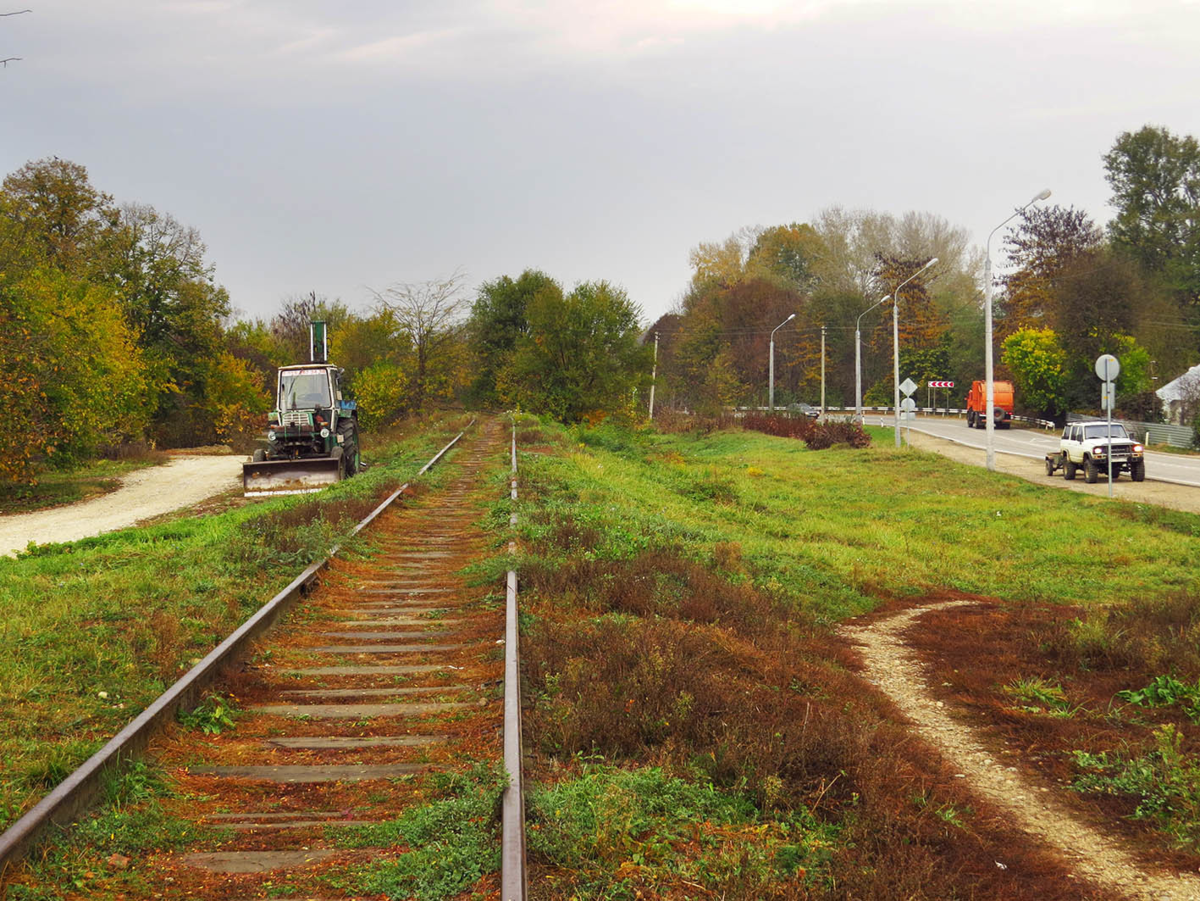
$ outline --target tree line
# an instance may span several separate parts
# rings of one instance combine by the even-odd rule
[[[743,230],[720,242],[701,242],[691,253],[692,277],[672,311],[650,326],[659,343],[659,399],[673,407],[698,410],[767,402],[770,333],[793,312],[797,317],[776,332],[776,402],[820,402],[821,336],[825,333],[826,403],[850,407],[855,401],[855,329],[861,323],[864,403],[892,403],[891,299],[871,308],[935,256],[939,263],[905,285],[899,296],[900,377],[917,381],[954,380],[949,402],[961,405],[972,380],[983,378],[982,250],[971,245],[967,231],[932,213],[891,214],[834,207],[806,222]],[[1152,392],[1200,359],[1200,151],[1195,138],[1148,126],[1119,136],[1102,160],[1116,215],[1105,229],[1071,206],[1028,206],[1004,234],[997,258],[1002,265],[994,306],[997,377],[1012,379],[1023,411],[1053,419],[1099,408],[1099,387],[1090,367],[1099,353],[1114,353],[1122,362],[1118,411],[1129,418],[1160,419],[1162,407]]]
[[[330,360],[345,368],[348,393],[357,400],[363,427],[372,429],[443,403],[520,406],[573,421],[633,410],[634,390],[648,383],[648,352],[640,343],[639,311],[621,288],[602,280],[567,289],[539,270],[485,282],[471,295],[462,273],[427,282],[394,284],[374,292],[364,310],[314,292],[285,299],[272,317],[237,316],[197,230],[144,203],[120,203],[93,185],[83,165],[51,157],[27,163],[0,183],[0,402],[10,415],[0,435],[0,484],[27,485],[46,467],[66,467],[135,446],[180,447],[222,442],[246,450],[263,434],[278,367],[308,360],[308,323],[317,318],[329,322]]]
[[[690,252],[691,278],[671,311],[643,330],[640,309],[616,283],[600,280],[565,286],[536,268],[469,287],[461,271],[439,280],[394,284],[374,292],[363,310],[316,293],[285,299],[272,317],[237,316],[197,230],[150,205],[116,201],[93,185],[84,166],[51,157],[27,163],[0,183],[0,396],[10,420],[0,435],[0,481],[27,484],[45,466],[69,466],[128,445],[185,446],[222,442],[245,450],[262,432],[278,366],[307,360],[309,320],[329,321],[332,360],[346,369],[346,383],[368,430],[443,403],[519,407],[571,421],[644,416],[654,366],[658,405],[699,412],[767,402],[769,336],[775,330],[777,402],[819,401],[823,336],[828,405],[854,404],[856,327],[861,325],[864,402],[887,405],[892,397],[891,299],[878,303],[935,256],[939,263],[907,282],[899,297],[901,379],[956,381],[949,402],[960,405],[971,380],[983,377],[982,252],[963,229],[932,213],[826,209],[809,221],[739,231],[723,241],[701,242]],[[1091,361],[1105,351],[1122,360],[1118,411],[1131,418],[1157,419],[1161,408],[1152,391],[1200,359],[1200,149],[1195,138],[1148,126],[1119,136],[1102,160],[1117,215],[1104,228],[1070,206],[1029,206],[1002,237],[995,309],[997,376],[1015,381],[1023,410],[1050,418],[1099,406]]]

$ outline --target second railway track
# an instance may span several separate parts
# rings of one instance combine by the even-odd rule
[[[379,897],[368,884],[413,845],[389,829],[371,830],[454,792],[499,792],[503,777],[505,601],[501,584],[469,585],[461,570],[499,550],[479,522],[494,501],[509,459],[505,430],[497,420],[487,420],[459,444],[444,486],[388,508],[370,524],[364,554],[333,559],[317,587],[284,625],[260,638],[250,659],[211,689],[240,708],[235,727],[216,733],[172,727],[151,742],[148,758],[174,790],[164,806],[192,839],[126,865],[139,877],[113,880],[111,897],[242,899],[283,896],[302,898]],[[488,893],[499,897],[498,853],[490,864],[480,860]]]

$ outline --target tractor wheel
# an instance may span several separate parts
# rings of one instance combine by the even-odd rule
[[[1067,480],[1074,480],[1076,476],[1078,468],[1076,464],[1067,457],[1066,457],[1063,464],[1064,470],[1064,478]]]
[[[1145,480],[1145,462],[1143,460],[1131,463],[1130,473],[1132,480],[1136,482],[1141,482]]]
[[[257,463],[264,462],[266,459],[265,451],[261,449],[257,449],[253,451],[252,458],[252,462]]]
[[[1089,457],[1085,457],[1084,463],[1085,479],[1088,484],[1094,484],[1098,481],[1099,473],[1099,468],[1093,459]]]

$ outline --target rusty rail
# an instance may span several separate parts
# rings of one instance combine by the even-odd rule
[[[517,602],[518,582],[515,567],[507,572],[505,648],[504,707],[504,764],[508,777],[508,785],[503,795],[502,816],[501,901],[525,901],[527,892],[522,761],[518,610]],[[510,517],[510,526],[516,526],[517,475],[516,424],[514,416],[511,450],[511,498],[515,505]],[[514,539],[509,545],[509,555],[516,555],[516,544]]]
[[[342,547],[334,545],[327,557],[309,566],[127,725],[101,749],[94,754],[0,836],[0,877],[25,854],[48,826],[68,823],[90,804],[99,790],[104,775],[113,767],[140,754],[157,728],[171,719],[181,707],[194,705],[203,689],[229,664],[243,654],[250,642],[272,627],[294,602],[309,592],[322,571]],[[382,502],[352,530],[351,535],[357,535],[395,501],[410,485],[406,482]],[[451,449],[474,423],[474,419],[419,470],[417,476],[423,475]]]

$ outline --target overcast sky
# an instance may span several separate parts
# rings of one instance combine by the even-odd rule
[[[1101,159],[1119,133],[1151,123],[1200,136],[1200,3],[1195,0],[921,0],[917,2],[730,0],[346,0],[18,0],[0,12],[32,6],[33,13],[0,19],[0,57],[23,57],[0,71],[0,169],[9,173],[28,160],[55,155],[87,166],[94,184],[119,200],[146,202],[199,229],[235,306],[252,315],[270,315],[285,296],[314,290],[363,307],[370,287],[432,279],[462,267],[472,284],[537,266],[564,282],[604,278],[624,286],[650,319],[667,310],[688,282],[688,249],[746,226],[802,221],[832,204],[896,212],[928,210],[969,228],[981,244],[991,228],[1045,186],[1057,203],[1085,208],[1102,224],[1110,215]]]

